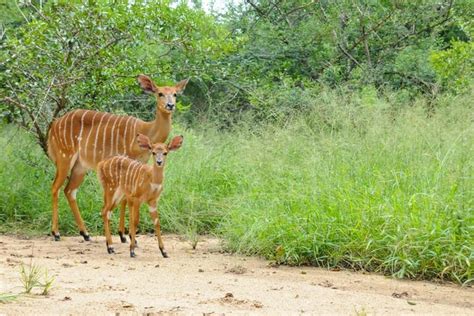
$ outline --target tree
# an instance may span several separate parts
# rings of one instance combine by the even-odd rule
[[[32,131],[45,152],[48,126],[54,118],[73,108],[84,108],[120,111],[120,108],[144,107],[147,103],[144,98],[126,97],[137,93],[131,90],[139,73],[146,73],[163,80],[195,76],[205,79],[213,60],[232,50],[232,45],[225,41],[226,34],[224,29],[216,24],[213,19],[201,10],[194,10],[182,4],[172,8],[169,1],[148,3],[136,1],[133,5],[126,3],[115,3],[113,7],[104,1],[91,1],[84,3],[52,3],[37,13],[36,18],[25,24],[11,30],[2,46],[0,79],[3,104],[0,105],[9,119]],[[124,96],[127,102],[120,103]]]

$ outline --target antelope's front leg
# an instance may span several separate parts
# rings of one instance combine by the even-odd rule
[[[140,202],[136,199],[132,200],[129,200],[128,203],[130,213],[129,216],[129,222],[130,244],[130,255],[131,257],[135,257],[136,238],[136,224],[135,222],[137,214],[139,211]]]
[[[159,215],[156,204],[156,201],[152,201],[154,202],[149,203],[149,211],[155,227],[155,233],[157,237],[160,251],[164,258],[168,258],[168,256],[164,248],[164,246],[161,235],[161,229]]]

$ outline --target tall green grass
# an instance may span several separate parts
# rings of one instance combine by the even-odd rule
[[[271,123],[255,123],[249,119],[228,133],[212,127],[202,127],[189,130],[177,126],[174,131],[185,135],[184,148],[168,156],[164,194],[159,205],[164,230],[183,233],[206,232],[216,233],[224,239],[227,250],[259,255],[284,263],[362,269],[406,278],[427,279],[439,278],[466,284],[474,281],[474,110],[470,96],[439,99],[437,112],[428,117],[424,110],[425,100],[420,100],[409,106],[397,107],[389,99],[365,101],[356,95],[352,97],[323,91],[317,95],[311,95],[307,106]],[[5,232],[31,230],[48,234],[50,227],[50,186],[54,172],[52,165],[26,135],[7,126],[2,128],[0,140],[4,153],[0,158],[0,229]],[[78,201],[89,230],[94,233],[102,233],[101,206],[101,190],[92,172],[78,192]],[[60,227],[62,233],[77,234],[72,213],[61,196]],[[142,230],[151,230],[152,226],[146,212],[142,212]]]

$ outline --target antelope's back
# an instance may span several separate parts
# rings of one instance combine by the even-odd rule
[[[48,152],[51,159],[57,163],[61,160],[69,162],[74,161],[78,158],[83,166],[91,169],[95,169],[98,163],[103,160],[116,155],[125,155],[133,157],[136,151],[135,136],[138,132],[137,127],[140,120],[130,116],[123,116],[89,110],[75,110],[67,113],[53,122],[50,128],[48,136]]]

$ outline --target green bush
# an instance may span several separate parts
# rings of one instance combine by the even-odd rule
[[[457,41],[452,43],[452,47],[448,50],[432,52],[430,58],[431,63],[436,72],[438,77],[442,84],[446,86],[449,90],[457,92],[462,92],[470,89],[472,86],[474,74],[474,42],[463,42]]]

